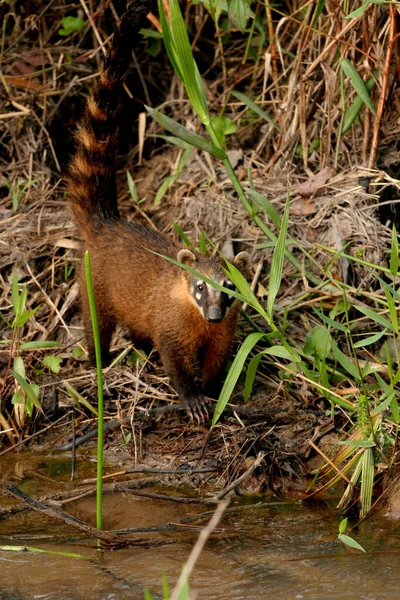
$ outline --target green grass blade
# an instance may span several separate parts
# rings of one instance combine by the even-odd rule
[[[231,91],[232,95],[239,100],[244,103],[247,107],[255,112],[259,116],[270,124],[278,131],[280,130],[279,125],[276,124],[266,112],[262,109],[253,101],[244,94],[240,92],[236,91]]]
[[[319,17],[321,15],[323,10],[325,6],[325,0],[318,0],[317,3],[314,13],[312,24],[312,28],[314,28]]]
[[[358,72],[351,62],[347,58],[343,58],[341,62],[341,67],[346,76],[350,79],[354,88],[364,103],[371,111],[375,115],[377,115],[371,99],[368,92],[365,84]]]
[[[196,62],[194,60],[192,51],[187,32],[186,26],[182,16],[178,0],[170,0],[170,27],[172,46],[175,60],[177,64],[192,105],[194,109],[203,123],[209,123],[209,113],[204,89]]]
[[[355,306],[356,309],[375,322],[379,324],[393,332],[394,330],[392,323],[385,318],[383,316],[369,308],[361,306]]]
[[[375,334],[362,339],[361,339],[355,343],[354,344],[354,348],[363,348],[368,345],[372,344],[378,341],[382,337],[388,334],[386,329],[382,331]]]
[[[274,251],[271,265],[270,276],[268,289],[267,312],[272,321],[273,305],[281,284],[284,257],[286,248],[285,248],[288,224],[290,199],[290,194],[288,191],[287,195],[286,204],[277,243]]]
[[[252,333],[245,339],[236,356],[233,362],[225,381],[215,409],[212,421],[212,427],[216,424],[228,402],[239,377],[242,371],[243,367],[248,355],[256,344],[264,337],[265,333]]]
[[[244,401],[247,402],[250,396],[252,389],[256,373],[261,359],[264,354],[261,352],[253,357],[250,361],[247,368],[245,381],[244,392]]]
[[[91,273],[90,258],[89,251],[86,250],[84,257],[86,282],[90,311],[95,349],[97,378],[98,412],[98,435],[97,458],[97,473],[96,496],[96,526],[99,530],[103,528],[102,521],[102,487],[103,465],[104,424],[103,382],[102,375],[102,366],[100,342],[96,307]],[[98,539],[98,545],[101,545],[101,541]]]
[[[349,333],[349,329],[347,327],[325,315],[313,306],[312,308],[316,315],[317,314],[320,319],[332,328],[335,328],[344,333]]]
[[[372,448],[366,448],[363,453],[362,459],[361,492],[361,506],[360,517],[362,518],[370,511],[372,503],[372,497],[374,478],[374,467],[373,452]]]
[[[351,537],[345,534],[339,533],[338,538],[341,542],[350,547],[354,549],[356,549],[365,553],[366,551],[358,542]]]
[[[396,229],[395,224],[393,224],[392,231],[391,251],[390,262],[390,271],[393,276],[397,274],[399,266],[399,255],[398,238]]]
[[[48,349],[62,346],[63,345],[59,342],[53,341],[33,341],[29,342],[25,342],[20,345],[20,350],[44,349]]]
[[[370,4],[383,4],[388,1],[386,0],[365,0],[365,2],[358,8],[351,12],[346,16],[345,15],[345,19],[351,19],[356,18],[363,15],[364,12],[366,11]]]
[[[171,34],[170,26],[166,17],[162,0],[158,0],[158,4],[160,19],[161,27],[162,25],[163,38],[167,53],[172,65],[174,70],[183,83],[183,76],[181,72],[178,64],[175,57],[175,50],[173,46],[173,42]]]
[[[281,218],[278,212],[275,208],[272,203],[261,194],[252,188],[249,192],[250,197],[257,202],[261,204],[265,211],[268,217],[278,230],[281,226]]]
[[[354,122],[357,118],[360,112],[364,105],[363,99],[358,95],[357,95],[351,106],[347,109],[345,113],[341,130],[341,134],[344,135],[350,128]],[[366,89],[369,95],[375,85],[380,71],[376,70],[373,78],[369,79],[365,84]],[[337,137],[339,134],[339,129],[336,132]]]
[[[331,340],[332,351],[336,360],[337,360],[342,367],[346,371],[357,380],[360,381],[360,374],[358,370],[356,365],[341,351],[335,342]]]
[[[176,136],[189,144],[214,156],[220,159],[224,159],[226,155],[223,149],[219,148],[204,138],[186,128],[182,125],[153,108],[146,106],[145,107],[148,113],[152,116],[166,129]]]
[[[179,226],[175,223],[172,224],[172,225],[175,230],[178,234],[181,239],[188,247],[193,248],[193,245],[190,239],[189,238]]]
[[[391,320],[392,325],[395,332],[397,334],[399,333],[398,320],[396,308],[393,296],[392,296],[389,286],[385,283],[384,285],[384,289],[389,310],[389,313]]]
[[[15,320],[18,316],[19,300],[18,277],[17,272],[18,271],[14,270],[12,284],[12,302]]]

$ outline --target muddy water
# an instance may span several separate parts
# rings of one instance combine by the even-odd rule
[[[231,600],[272,598],[276,600],[302,599],[313,600],[381,600],[400,598],[400,523],[380,520],[366,524],[352,533],[367,550],[366,555],[349,551],[336,541],[340,516],[335,514],[331,506],[323,503],[281,502],[262,508],[245,506],[226,513],[216,533],[203,551],[190,582],[191,588],[202,599]],[[87,560],[50,554],[0,551],[0,600],[30,600],[143,599],[143,586],[155,593],[161,593],[162,576],[165,572],[172,588],[199,532],[183,530],[155,535],[166,545],[144,549],[133,548],[104,553],[101,558],[85,538],[71,528],[29,511],[0,520],[0,545],[24,545],[51,551],[81,553]],[[104,496],[104,527],[111,529],[176,523],[187,516],[203,514],[209,508],[199,505],[175,503],[120,494]],[[47,464],[47,475],[43,464],[37,464],[30,477],[24,461],[7,462],[7,471],[0,459],[1,481],[11,480],[26,492],[35,496],[67,486],[68,478],[61,463]],[[65,511],[93,524],[95,499],[89,498],[64,506]],[[0,505],[8,504],[8,500],[0,498]],[[151,538],[145,532],[141,537]]]

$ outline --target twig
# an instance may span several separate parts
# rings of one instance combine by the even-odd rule
[[[238,478],[216,495],[214,499],[219,500],[225,496],[230,492],[237,487],[251,475],[254,471],[261,463],[265,457],[265,453],[259,452],[256,458],[251,466]]]
[[[70,412],[69,412],[64,415],[44,428],[37,432],[25,438],[8,448],[7,448],[1,452],[0,451],[0,456],[4,455],[10,451],[15,449],[21,445],[40,435],[60,422],[65,419],[69,416]]]
[[[395,35],[396,27],[396,19],[397,9],[392,3],[389,6],[390,21],[389,38],[385,62],[382,75],[382,86],[377,109],[376,117],[374,123],[372,141],[368,167],[371,168],[375,165],[381,119],[385,105],[386,98],[388,87],[388,82],[389,78],[391,57],[393,52],[394,44],[400,34]]]
[[[207,526],[201,531],[198,539],[192,550],[186,563],[183,568],[177,583],[171,595],[170,600],[177,600],[180,596],[181,592],[194,568],[195,565],[209,537],[217,526],[223,514],[229,503],[229,500],[225,500],[220,503]]]

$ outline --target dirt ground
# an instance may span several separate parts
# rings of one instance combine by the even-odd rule
[[[88,86],[95,79],[102,54],[98,39],[107,40],[122,12],[124,3],[104,1],[87,5],[92,21],[88,21],[81,4],[25,2],[0,3],[0,23],[4,19],[0,66],[0,316],[0,339],[9,340],[13,314],[11,296],[14,269],[20,284],[27,284],[27,309],[38,309],[21,329],[19,342],[50,340],[59,342],[57,350],[27,350],[22,353],[27,380],[39,385],[44,416],[35,410],[32,419],[10,404],[16,386],[9,370],[13,360],[9,342],[0,344],[0,380],[2,427],[9,430],[0,440],[4,447],[43,429],[57,419],[49,445],[66,448],[71,436],[71,410],[78,421],[77,437],[96,427],[89,410],[76,404],[77,393],[92,404],[96,402],[95,370],[88,368],[75,273],[79,243],[66,201],[63,176],[74,147],[73,133],[83,109]],[[293,253],[320,278],[329,270],[331,276],[357,290],[371,285],[370,269],[357,263],[349,263],[333,255],[343,249],[369,263],[386,265],[391,241],[391,225],[399,221],[394,208],[397,195],[399,120],[396,72],[391,70],[376,142],[371,112],[335,144],[334,125],[340,121],[340,73],[333,66],[334,52],[327,52],[329,19],[306,42],[306,23],[312,19],[309,12],[299,26],[301,3],[283,8],[291,17],[286,21],[278,12],[272,21],[279,32],[272,44],[257,37],[258,60],[242,62],[247,36],[233,29],[223,55],[204,5],[188,6],[186,14],[196,39],[194,52],[204,79],[211,111],[217,115],[226,104],[226,113],[237,125],[237,133],[226,138],[230,159],[247,193],[259,192],[282,214],[289,187],[291,196],[289,233],[296,243]],[[154,352],[144,363],[130,349],[122,363],[107,369],[104,374],[107,418],[111,423],[106,440],[110,449],[153,465],[219,464],[220,474],[210,482],[218,488],[240,477],[263,452],[264,464],[245,481],[248,491],[282,490],[292,486],[303,487],[303,479],[317,464],[311,442],[327,447],[336,438],[345,418],[334,423],[326,413],[330,406],[321,392],[303,379],[288,380],[279,361],[273,359],[258,372],[249,403],[243,404],[243,380],[238,383],[224,417],[207,438],[208,427],[188,422]],[[266,301],[273,246],[244,209],[220,163],[193,148],[182,171],[156,205],[155,198],[164,180],[176,171],[184,150],[157,136],[166,133],[148,116],[144,144],[138,143],[138,117],[147,103],[197,131],[201,131],[181,84],[170,67],[159,39],[146,37],[135,44],[135,60],[127,79],[126,112],[118,176],[122,217],[137,222],[151,221],[162,231],[176,237],[175,224],[197,245],[203,232],[220,250],[248,250],[253,260],[253,287],[261,303]],[[287,261],[276,303],[279,319],[285,319],[285,335],[302,343],[312,324],[312,307],[333,306],[334,296],[324,295]],[[269,122],[245,110],[243,103],[229,94],[233,89],[262,98],[262,107],[280,126],[279,132]],[[84,28],[64,38],[58,33],[63,16],[76,14],[85,20]],[[119,328],[111,346],[115,356],[131,346],[127,332]],[[50,353],[63,359],[57,375],[42,367],[42,359]],[[233,354],[252,326],[244,317],[240,320]],[[134,203],[128,189],[126,172],[132,173],[142,203]],[[360,25],[356,23],[345,37],[347,45],[359,46]],[[384,61],[387,38],[380,37],[373,47]],[[277,232],[261,205],[258,209],[273,232]],[[265,329],[255,312],[246,310],[253,322]],[[376,99],[380,102],[384,82],[379,81]],[[348,85],[346,94],[356,99],[355,90]],[[379,18],[389,20],[389,12]]]

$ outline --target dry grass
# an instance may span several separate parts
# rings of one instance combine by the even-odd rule
[[[254,187],[282,213],[288,187],[291,191],[290,235],[311,258],[310,267],[320,277],[329,266],[332,276],[356,286],[368,286],[371,281],[369,270],[355,264],[350,279],[345,264],[322,248],[327,247],[340,251],[348,244],[347,252],[375,264],[386,264],[390,241],[390,227],[379,219],[378,208],[383,189],[392,189],[400,156],[396,145],[399,138],[398,100],[394,69],[397,47],[394,6],[372,4],[360,19],[344,20],[340,7],[330,4],[312,28],[316,2],[288,2],[283,13],[274,10],[267,41],[259,31],[253,36],[252,49],[258,53],[256,62],[243,60],[248,34],[233,33],[222,55],[204,6],[192,6],[187,13],[196,38],[195,55],[205,75],[209,105],[217,114],[227,102],[225,114],[238,124],[238,134],[227,141],[244,188],[249,190],[248,173],[252,178]],[[85,89],[95,75],[101,55],[98,39],[107,40],[123,7],[119,3],[99,2],[91,24],[66,39],[57,34],[62,16],[81,12],[83,2],[72,6],[62,1],[49,3],[40,13],[38,3],[0,5],[0,12],[5,16],[0,61],[0,170],[14,193],[0,180],[0,315],[12,322],[11,287],[13,268],[17,269],[19,281],[28,284],[28,308],[40,307],[23,329],[23,341],[54,339],[63,344],[58,353],[64,360],[60,377],[38,371],[43,352],[27,352],[24,356],[28,377],[41,385],[42,403],[47,411],[55,387],[61,401],[70,405],[71,399],[59,381],[65,379],[84,396],[95,397],[95,381],[84,360],[71,357],[71,349],[84,342],[79,313],[78,294],[73,275],[78,243],[64,198],[62,174],[72,148],[72,132],[83,105]],[[202,230],[221,248],[228,239],[255,256],[256,290],[261,300],[265,294],[273,248],[258,249],[268,241],[244,211],[219,163],[193,149],[180,176],[156,208],[152,202],[164,178],[174,172],[183,151],[147,138],[142,167],[137,165],[139,150],[137,143],[121,161],[119,182],[122,213],[129,219],[150,220],[163,231],[170,231],[174,221],[197,243]],[[275,367],[269,373],[260,375],[253,401],[267,411],[262,417],[238,414],[219,428],[212,455],[219,459],[250,453],[261,446],[285,473],[302,470],[297,457],[307,451],[307,439],[317,440],[331,425],[311,404],[319,399],[318,392],[301,383],[292,385],[289,395]],[[105,372],[106,387],[120,416],[124,418],[146,409],[177,400],[158,366],[119,366]],[[137,54],[142,71],[129,76],[127,86],[140,103],[148,96],[154,106],[165,98],[162,110],[189,127],[199,129],[182,87],[168,66],[163,54],[152,60],[143,44]],[[349,58],[365,81],[378,69],[380,73],[372,96],[378,115],[377,119],[363,107],[362,120],[342,136],[335,136],[346,110],[357,96],[349,79],[342,79],[338,58]],[[321,296],[287,262],[278,304],[299,311],[304,294],[308,294],[305,309]],[[10,348],[3,344],[0,348],[2,411],[8,407],[14,384],[9,372]],[[279,125],[279,131],[250,112],[228,92],[236,89],[256,99],[257,103]],[[132,172],[143,204],[134,205],[127,191],[125,170]],[[303,187],[313,175],[330,166],[332,174],[306,194]],[[306,310],[293,323],[291,333],[304,340],[308,325]],[[204,431],[193,427],[185,432],[198,450]],[[114,350],[121,350],[128,344],[121,330],[114,340]],[[11,337],[7,324],[0,322],[0,340]],[[155,123],[147,123],[147,134],[163,133]],[[138,103],[131,105],[128,122],[138,110]],[[264,431],[266,416],[273,427]],[[308,256],[296,250],[301,261]],[[277,447],[284,453],[276,460]],[[17,426],[10,437],[17,438]],[[15,425],[11,412],[9,426]]]

